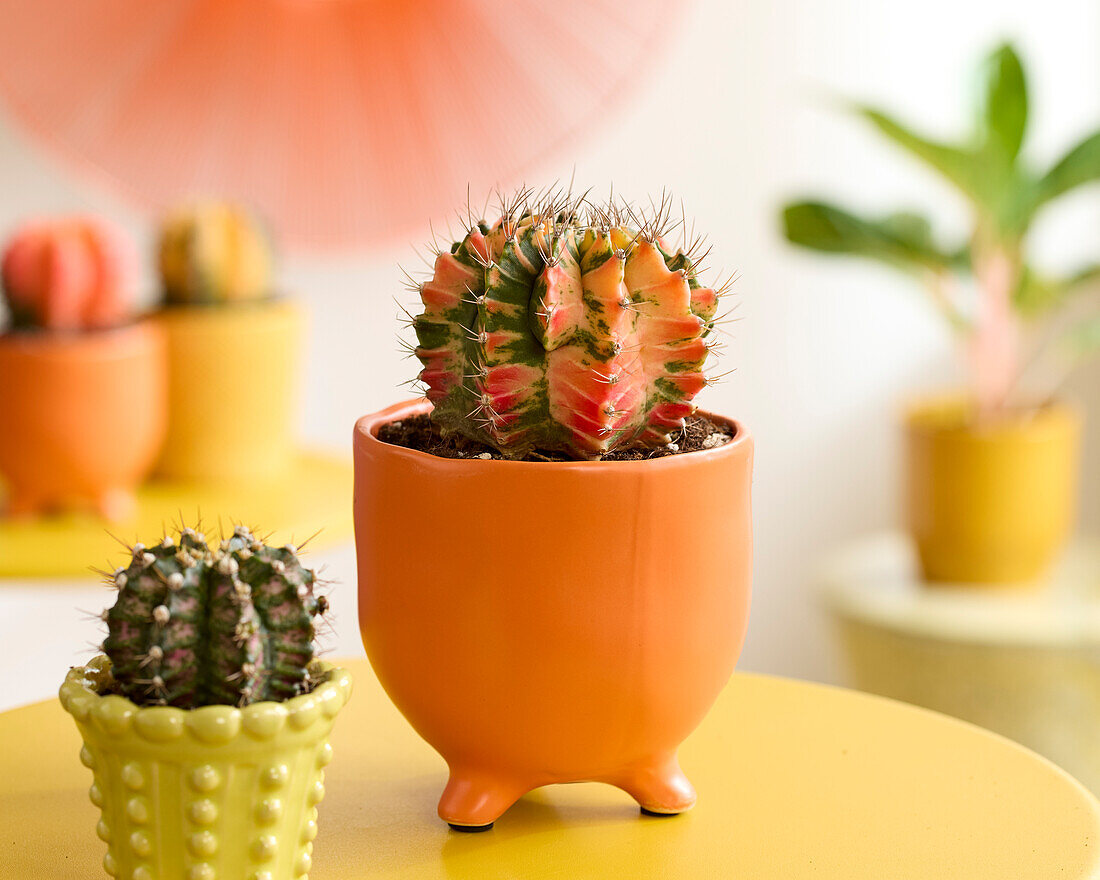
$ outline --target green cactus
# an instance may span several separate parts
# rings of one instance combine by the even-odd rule
[[[313,657],[317,618],[327,610],[327,600],[314,594],[315,574],[301,566],[294,547],[272,548],[261,543],[244,527],[237,527],[231,537],[214,550],[207,546],[202,535],[191,529],[182,529],[177,545],[170,536],[154,547],[134,545],[130,564],[110,577],[119,594],[113,607],[103,613],[109,631],[102,650],[110,658],[116,691],[139,705],[168,705],[187,709],[209,705],[243,705],[262,700],[283,701],[311,689],[308,667]]]
[[[422,370],[419,375],[434,406],[432,420],[444,434],[456,433],[497,448],[506,457],[521,458],[536,450],[561,452],[578,459],[593,459],[620,447],[668,445],[694,409],[692,399],[708,382],[702,370],[710,348],[705,338],[713,325],[720,291],[698,284],[694,245],[671,254],[662,237],[668,229],[668,200],[649,215],[640,217],[628,206],[596,205],[558,195],[534,199],[521,192],[502,208],[502,218],[493,226],[473,224],[464,238],[436,256],[433,278],[416,286],[425,310],[413,320]]]

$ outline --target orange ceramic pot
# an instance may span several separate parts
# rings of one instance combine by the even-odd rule
[[[77,333],[12,333],[0,337],[0,471],[9,487],[8,510],[13,516],[70,507],[91,507],[110,520],[125,517],[133,506],[133,489],[148,475],[163,441],[166,424],[166,352],[162,331],[151,322],[142,322],[117,329]]]
[[[693,806],[696,792],[677,764],[677,747],[703,718],[734,669],[746,631],[751,581],[751,436],[738,424],[734,440],[710,450],[637,462],[528,462],[446,459],[381,442],[376,435],[381,424],[430,410],[425,401],[401,404],[360,420],[354,432],[356,533],[360,625],[365,647],[380,682],[411,724],[446,759],[451,775],[438,807],[442,818],[458,828],[486,828],[526,791],[551,783],[598,781],[621,787],[649,813],[676,813]]]

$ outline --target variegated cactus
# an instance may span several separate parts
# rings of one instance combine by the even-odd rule
[[[667,203],[644,217],[625,206],[593,206],[584,201],[552,196],[535,200],[522,192],[504,206],[496,225],[473,224],[463,239],[437,255],[431,280],[416,286],[425,310],[412,321],[418,341],[415,353],[424,366],[419,375],[434,406],[432,420],[444,434],[457,433],[497,448],[506,457],[521,458],[535,450],[560,452],[577,459],[594,459],[619,447],[668,445],[693,409],[693,398],[708,383],[703,369],[720,292],[697,281],[694,247],[672,253],[663,240],[669,225]]]
[[[108,578],[119,594],[114,606],[103,613],[109,632],[102,649],[110,659],[116,690],[139,705],[167,705],[188,708],[210,705],[243,705],[262,700],[286,700],[308,690],[317,618],[327,610],[327,600],[314,594],[315,574],[300,564],[295,547],[269,548],[242,527],[237,527],[233,536],[211,550],[202,535],[190,529],[182,530],[178,544],[168,537],[155,546],[134,545],[131,563]]]

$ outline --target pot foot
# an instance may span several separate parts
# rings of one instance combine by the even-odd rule
[[[493,828],[494,823],[490,823],[483,825],[474,826],[455,824],[457,823],[448,823],[449,827],[456,832],[469,833],[478,833],[487,831]]]
[[[530,785],[520,784],[481,772],[456,769],[452,769],[448,783],[440,799],[438,809],[439,816],[457,831],[476,832],[488,830],[500,816],[530,789]]]
[[[654,816],[667,816],[679,814],[691,808],[696,800],[696,791],[681,769],[675,755],[660,757],[636,766],[616,778],[609,781],[629,794],[637,801],[643,814]]]

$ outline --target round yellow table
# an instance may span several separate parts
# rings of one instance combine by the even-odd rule
[[[356,693],[336,724],[312,880],[353,880],[374,876],[390,878],[745,878],[749,880],[1079,880],[1100,877],[1100,804],[1069,776],[1029,751],[975,727],[898,703],[829,687],[745,674],[735,675],[709,717],[681,751],[682,764],[700,792],[695,810],[674,818],[643,817],[626,794],[593,783],[549,788],[523,798],[486,834],[453,833],[435,817],[435,803],[446,778],[443,762],[406,724],[386,698],[364,661],[347,664],[356,678]],[[54,701],[0,714],[0,875],[13,880],[68,880],[99,877],[104,845],[94,836],[97,813],[86,797],[91,775],[78,761],[79,740],[71,721]]]

